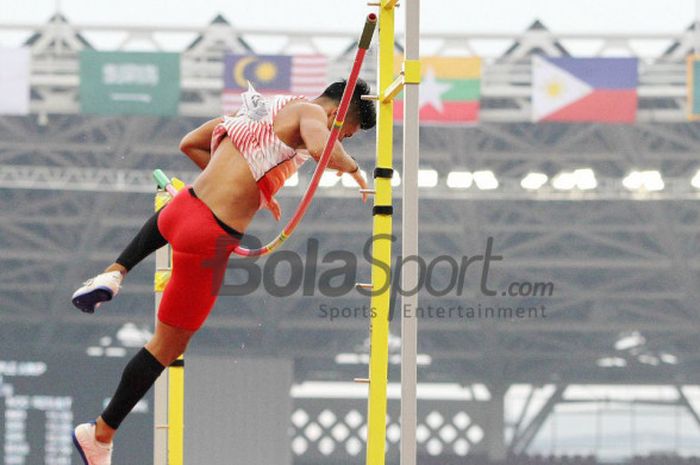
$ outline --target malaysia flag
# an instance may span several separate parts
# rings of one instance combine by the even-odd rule
[[[222,97],[224,112],[235,112],[241,105],[241,94],[248,89],[248,81],[258,91],[264,95],[285,94],[304,95],[310,97],[316,97],[322,93],[327,83],[327,58],[322,55],[249,55],[229,54],[224,57],[224,87]]]
[[[638,58],[582,58],[533,56],[532,108],[534,121],[630,123],[635,122],[638,103]]]

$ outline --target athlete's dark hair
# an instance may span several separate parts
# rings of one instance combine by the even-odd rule
[[[362,79],[358,79],[348,111],[348,116],[354,121],[358,122],[361,129],[365,130],[373,128],[376,124],[376,112],[374,102],[360,99],[362,95],[369,95],[371,91],[369,84]],[[330,84],[324,91],[321,96],[333,100],[339,104],[346,86],[346,80],[341,80]]]

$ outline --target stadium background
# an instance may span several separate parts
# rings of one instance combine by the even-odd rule
[[[699,259],[697,249],[700,130],[688,117],[694,85],[687,61],[698,43],[691,13],[678,31],[566,32],[535,20],[521,32],[493,32],[489,26],[447,33],[426,28],[424,56],[480,57],[477,119],[456,124],[426,123],[421,129],[421,255],[429,261],[443,255],[459,257],[483,254],[491,237],[494,252],[505,258],[492,269],[490,284],[499,291],[514,283],[554,283],[552,296],[486,296],[481,292],[478,273],[470,272],[462,295],[420,296],[425,306],[545,306],[547,318],[427,318],[420,321],[419,462],[425,464],[639,463],[654,464],[690,463],[699,454],[697,304]],[[132,274],[119,298],[95,318],[73,312],[68,299],[74,288],[115,256],[153,208],[151,170],[160,167],[191,181],[194,167],[176,150],[181,135],[221,110],[225,54],[324,55],[329,79],[345,75],[355,32],[329,26],[312,31],[246,28],[244,19],[227,14],[190,26],[141,26],[75,23],[60,12],[48,19],[2,24],[3,46],[31,49],[29,114],[0,116],[0,458],[7,464],[78,464],[69,442],[70,425],[93,414],[109,394],[125,360],[152,330],[152,260]],[[356,292],[337,298],[296,293],[280,299],[262,288],[243,298],[223,296],[192,348],[188,385],[186,454],[192,464],[215,448],[222,457],[228,448],[246,463],[328,464],[363,460],[364,390],[348,382],[366,373],[367,321],[361,318],[323,319],[320,306],[362,307],[368,300]],[[532,122],[533,54],[554,57],[635,57],[639,59],[635,121],[624,124]],[[175,115],[97,115],[81,110],[81,52],[94,49],[177,53],[179,86]],[[360,255],[370,232],[370,213],[342,183],[323,188],[289,249],[306,258],[307,238],[319,239],[320,256],[343,249]],[[150,461],[150,398],[126,424],[117,450],[115,464]],[[396,386],[390,388],[388,463],[398,463]],[[368,132],[347,145],[368,170],[373,158],[374,136]],[[310,176],[308,166],[281,199],[284,211],[290,213]],[[274,236],[279,226],[264,214],[251,228],[263,238]],[[201,434],[215,425],[247,429],[231,437]],[[433,269],[436,288],[450,279],[445,263]],[[301,270],[277,267],[280,284]],[[390,365],[390,381],[398,382],[398,365]],[[373,58],[363,76],[374,80]],[[368,276],[368,265],[360,261],[360,278]],[[397,354],[401,343],[392,337],[392,353]],[[241,277],[231,270],[231,283]]]

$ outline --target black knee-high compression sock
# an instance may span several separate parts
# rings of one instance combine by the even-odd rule
[[[165,245],[167,242],[158,229],[157,222],[160,211],[158,211],[145,223],[139,232],[116,260],[117,263],[125,267],[129,271],[146,257],[159,248]]]
[[[114,429],[118,428],[123,420],[131,411],[140,399],[142,399],[163,371],[164,367],[153,355],[143,347],[130,361],[126,366],[123,372],[121,380],[117,389],[109,404],[104,411],[101,416],[107,425]]]

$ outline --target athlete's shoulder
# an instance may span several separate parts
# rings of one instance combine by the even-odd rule
[[[323,108],[319,105],[311,102],[305,101],[300,101],[294,106],[300,116],[308,118],[320,119],[325,121],[326,117],[327,119],[326,114]]]

